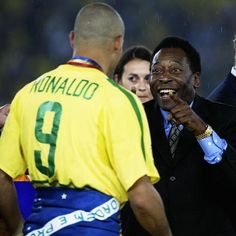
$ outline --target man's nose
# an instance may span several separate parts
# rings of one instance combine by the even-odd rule
[[[171,75],[170,77],[167,73],[163,73],[158,79],[159,81],[163,83],[168,83],[166,82],[172,81]]]

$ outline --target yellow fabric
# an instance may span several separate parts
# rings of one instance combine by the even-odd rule
[[[116,198],[122,203],[127,200],[126,192],[141,176],[148,175],[153,183],[158,182],[159,176],[153,162],[150,137],[147,121],[142,105],[136,96],[111,82],[104,73],[96,69],[67,65],[62,65],[54,70],[43,75],[20,90],[12,102],[11,110],[6,122],[0,141],[0,168],[14,178],[25,173],[27,167],[34,186],[66,186],[74,188],[90,187]]]

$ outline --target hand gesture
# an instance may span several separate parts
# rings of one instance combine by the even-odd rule
[[[174,95],[170,95],[171,99],[173,99],[175,105],[170,111],[168,119],[171,121],[174,121],[178,125],[182,124],[183,125],[190,131],[194,133],[195,137],[196,136],[203,133],[206,129],[206,123],[189,107],[188,103],[183,100],[177,96],[173,94]]]

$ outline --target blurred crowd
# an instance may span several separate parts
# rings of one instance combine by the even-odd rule
[[[185,37],[191,41],[199,51],[202,56],[203,71],[202,76],[202,84],[200,92],[203,95],[208,94],[225,76],[232,64],[233,60],[232,40],[236,30],[236,4],[235,0],[221,0],[209,1],[205,0],[193,1],[184,0],[180,1],[176,0],[150,0],[146,1],[136,0],[106,0],[105,2],[116,8],[121,14],[126,24],[126,35],[125,48],[135,44],[144,44],[152,50],[156,42],[169,35],[173,35]],[[44,0],[13,0],[13,1],[0,1],[0,105],[10,102],[17,90],[25,84],[39,76],[43,72],[55,67],[58,64],[65,62],[70,56],[72,51],[67,43],[68,33],[73,27],[73,19],[78,8],[85,4],[94,1],[84,0],[71,0],[67,1],[59,0],[52,0],[48,1]],[[204,78],[207,78],[207,82],[204,82]]]

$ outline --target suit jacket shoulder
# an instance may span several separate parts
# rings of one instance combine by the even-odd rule
[[[217,127],[221,127],[232,122],[235,123],[236,121],[236,107],[230,105],[217,102],[214,102],[204,98],[197,95],[196,95],[193,106],[193,110],[204,120],[205,119],[213,126]]]
[[[209,94],[208,99],[219,102],[229,104],[235,106],[236,106],[236,80],[235,76],[231,73],[229,73],[225,79]]]

